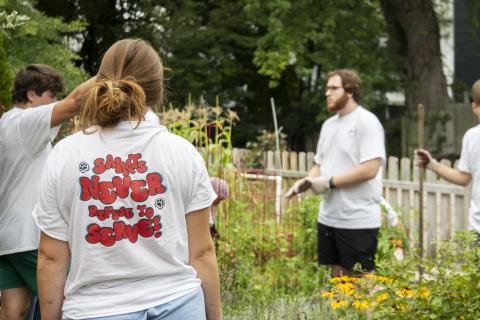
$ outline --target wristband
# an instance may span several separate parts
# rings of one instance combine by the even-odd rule
[[[333,177],[331,177],[328,182],[329,184],[329,188],[331,189],[335,189],[335,186],[333,182]]]

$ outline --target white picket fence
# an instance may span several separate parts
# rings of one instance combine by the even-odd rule
[[[433,172],[426,170],[424,189],[424,242],[427,250],[432,250],[432,240],[448,239],[456,230],[466,230],[468,226],[468,211],[471,191],[470,187],[457,186],[437,177]],[[411,240],[415,241],[418,237],[419,179],[419,168],[413,165],[412,160],[408,158],[389,157],[384,172],[384,197],[399,213],[403,224]],[[296,152],[284,152],[276,156],[274,152],[270,151],[264,155],[264,164],[266,169],[263,174],[281,176],[284,181],[284,189],[290,185],[294,178],[303,177],[313,165],[314,153]],[[237,168],[245,168],[244,160],[249,151],[245,149],[233,149],[233,160]],[[451,162],[447,160],[440,160],[444,165],[452,166]],[[283,206],[288,205],[284,201]]]

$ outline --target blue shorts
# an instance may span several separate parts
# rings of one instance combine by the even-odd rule
[[[89,320],[167,320],[206,320],[205,302],[203,292],[201,286],[199,288],[181,297],[167,303],[144,310],[125,314],[96,318],[92,318]]]

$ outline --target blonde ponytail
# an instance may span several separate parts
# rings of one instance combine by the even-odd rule
[[[132,77],[120,80],[114,80],[102,79],[96,83],[87,96],[82,110],[80,116],[80,128],[86,133],[86,129],[94,125],[104,128],[111,127],[123,120],[137,120],[137,128],[144,117],[144,115],[147,110],[145,93],[141,86],[136,83]]]

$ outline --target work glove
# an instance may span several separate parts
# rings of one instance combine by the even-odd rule
[[[398,215],[397,213],[389,203],[382,197],[381,202],[381,204],[384,208],[387,213],[388,225],[392,227],[396,226],[398,222]]]
[[[317,177],[307,177],[306,180],[311,183],[311,187],[312,191],[316,194],[322,194],[330,190],[329,182],[329,178],[321,176]]]
[[[311,184],[311,183],[306,180],[306,178],[302,178],[302,179],[296,181],[293,186],[289,189],[285,195],[285,198],[288,199],[292,198],[295,195],[304,192],[310,188]]]
[[[414,161],[416,165],[421,167],[425,167],[430,170],[434,170],[432,169],[435,164],[438,164],[438,161],[432,157],[430,153],[427,150],[423,149],[416,149],[414,155]]]

